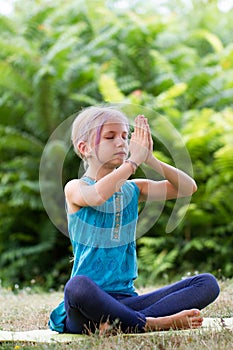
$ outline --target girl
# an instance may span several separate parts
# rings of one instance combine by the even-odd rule
[[[72,129],[72,140],[76,153],[87,163],[86,172],[82,178],[69,181],[65,187],[69,232],[74,254],[74,261],[71,277],[65,287],[63,301],[51,314],[49,322],[50,328],[59,332],[78,333],[77,334],[94,332],[99,329],[100,334],[111,328],[120,328],[122,332],[142,332],[158,330],[196,328],[201,327],[203,319],[199,311],[215,300],[219,293],[219,285],[212,274],[202,274],[188,278],[145,295],[139,295],[135,292],[134,284],[137,274],[135,234],[138,212],[138,201],[158,201],[192,195],[198,189],[193,179],[182,171],[160,161],[153,154],[153,144],[150,129],[146,118],[140,114],[135,120],[135,129],[128,144],[129,127],[127,118],[123,113],[110,107],[89,107],[81,112],[75,120]],[[128,180],[142,162],[164,177],[162,181],[143,179]]]

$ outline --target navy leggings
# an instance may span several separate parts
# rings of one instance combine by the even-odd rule
[[[66,285],[64,295],[66,313],[67,315],[65,327],[65,332],[79,334],[93,332],[99,327],[100,323],[108,321],[112,324],[118,326],[124,332],[144,332],[144,328],[146,321],[146,317],[160,317],[174,314],[181,311],[196,308],[201,310],[216,299],[219,293],[219,286],[214,276],[206,273],[187,278],[173,284],[169,285],[147,294],[134,296],[119,294],[111,294],[107,293],[100,288],[92,280],[85,276],[76,276],[70,279]]]

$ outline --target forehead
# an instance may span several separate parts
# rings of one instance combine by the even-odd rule
[[[122,118],[123,119],[117,118],[110,118],[103,124],[102,131],[104,132],[111,131],[115,131],[128,132],[129,127],[127,121]]]

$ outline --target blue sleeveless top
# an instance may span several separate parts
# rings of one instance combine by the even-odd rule
[[[73,250],[74,256],[73,269],[72,267],[71,278],[78,275],[86,275],[96,283],[101,288],[109,293],[119,293],[132,295],[136,295],[134,285],[134,281],[137,277],[136,244],[136,225],[138,217],[138,209],[139,187],[132,181],[126,181],[121,188],[121,191],[117,192],[100,206],[87,207],[83,207],[75,213],[67,214],[68,220],[68,229]],[[63,301],[52,312],[50,316],[49,325],[51,329],[60,332],[64,332],[64,325],[66,314]],[[85,176],[82,180],[92,186],[95,181]]]

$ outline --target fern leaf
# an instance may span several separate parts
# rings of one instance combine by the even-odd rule
[[[0,86],[1,86],[15,92],[20,96],[27,99],[31,94],[31,88],[27,81],[22,76],[7,62],[0,61],[0,75],[1,77],[0,82]]]
[[[103,97],[106,102],[121,102],[123,101],[125,97],[118,87],[116,81],[111,77],[105,74],[103,74],[100,76],[99,83],[99,88],[101,93]]]
[[[184,83],[180,83],[171,87],[164,92],[159,95],[155,100],[156,107],[159,108],[165,107],[172,106],[176,103],[175,100],[175,98],[180,96],[185,93],[185,92],[187,89],[187,85]]]
[[[74,93],[69,96],[70,99],[76,101],[80,103],[84,103],[86,105],[97,105],[98,103],[98,101],[90,96],[87,95],[82,93]]]
[[[223,172],[227,172],[229,171],[233,173],[233,142],[232,144],[228,144],[216,151],[214,155],[215,159],[215,164],[217,169]]]
[[[223,45],[220,39],[216,34],[212,33],[211,32],[204,29],[200,29],[196,31],[195,30],[194,36],[204,39],[209,42],[209,43],[212,47],[216,53],[220,53],[223,49]]]
[[[47,62],[51,62],[55,60],[57,56],[60,56],[60,58],[64,57],[64,53],[72,51],[73,47],[78,43],[79,34],[85,29],[86,25],[85,23],[79,23],[78,25],[72,26],[67,30],[56,40],[54,44],[48,51],[45,58]]]
[[[3,126],[0,125],[0,150],[14,150],[16,153],[23,152],[38,154],[40,154],[43,149],[43,145],[40,140],[39,140],[33,136],[28,134],[25,132],[20,131],[11,127],[7,127]]]

